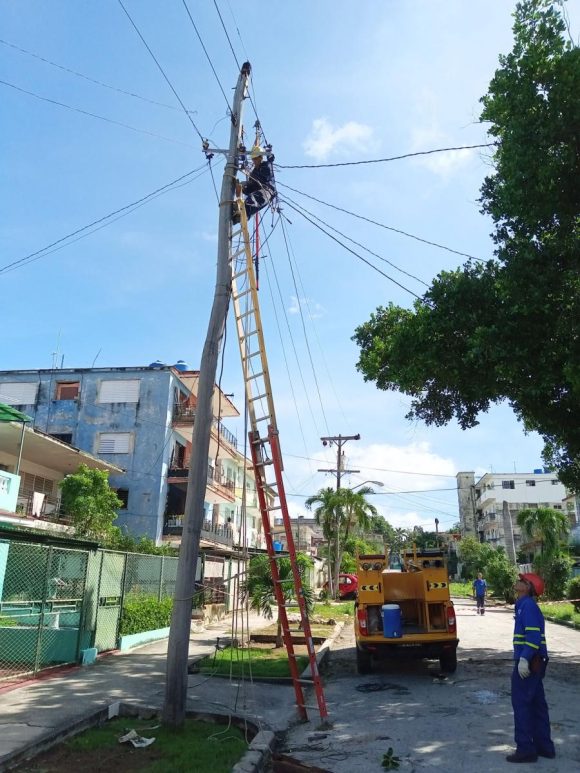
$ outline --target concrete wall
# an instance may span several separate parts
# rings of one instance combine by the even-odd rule
[[[474,493],[473,488],[475,481],[474,472],[457,472],[457,489],[461,531],[462,536],[473,536],[477,537],[476,516],[474,504]]]

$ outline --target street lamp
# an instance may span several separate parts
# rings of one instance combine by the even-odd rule
[[[358,488],[359,488],[368,483],[372,484],[376,486],[383,487],[384,483],[380,481],[372,480],[366,480],[359,484],[358,484],[351,489],[353,491]]]

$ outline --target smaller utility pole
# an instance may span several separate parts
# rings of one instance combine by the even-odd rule
[[[360,472],[360,470],[344,470],[344,453],[342,449],[345,443],[350,440],[360,440],[360,434],[349,436],[343,436],[339,434],[338,436],[332,436],[322,437],[321,440],[324,446],[337,446],[337,462],[336,469],[318,469],[318,472],[329,472],[336,475],[336,490],[338,491],[341,487],[341,480],[343,475],[350,474],[355,474]]]

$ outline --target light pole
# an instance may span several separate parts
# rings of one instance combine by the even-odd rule
[[[353,491],[358,488],[359,488],[368,483],[372,484],[379,487],[383,487],[384,483],[380,481],[372,480],[366,480],[350,489]]]
[[[304,517],[303,515],[299,515],[297,519],[297,544],[298,542],[297,548],[299,552],[301,548],[301,533],[300,528],[302,520],[303,522]]]

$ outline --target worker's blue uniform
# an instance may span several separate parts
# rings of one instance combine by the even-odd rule
[[[250,172],[248,181],[242,185],[242,190],[246,197],[245,201],[246,217],[250,218],[268,204],[275,195],[273,165],[274,158],[273,154],[267,154],[265,162],[264,160]]]
[[[514,649],[514,667],[511,684],[511,693],[514,716],[516,753],[526,756],[540,754],[553,757],[555,750],[551,737],[549,714],[544,692],[543,681],[548,660],[546,643],[544,618],[535,600],[529,596],[522,596],[515,604]],[[517,663],[522,656],[530,663],[530,675],[522,679],[518,672]]]
[[[476,604],[478,613],[484,614],[485,602],[485,597],[487,589],[487,584],[485,579],[476,578],[473,582],[473,588],[476,598]]]

